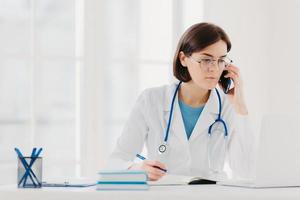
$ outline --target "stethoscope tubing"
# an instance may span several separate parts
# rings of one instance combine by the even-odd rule
[[[159,147],[159,151],[160,153],[164,153],[166,151],[170,128],[173,114],[174,106],[175,99],[182,81],[180,81],[176,88],[172,98],[171,106],[170,107],[170,112],[168,120],[168,122],[166,130],[163,144],[162,143]],[[218,98],[218,105],[219,109],[218,116],[214,123],[213,123],[209,126],[208,133],[209,137],[212,133],[212,129],[213,127],[216,123],[220,123],[223,125],[224,129],[224,137],[226,138],[228,135],[228,131],[227,126],[225,122],[222,118],[221,116],[222,108],[221,97],[219,92],[217,88],[215,88]],[[161,150],[163,149],[163,151]],[[163,148],[162,147],[163,145]]]

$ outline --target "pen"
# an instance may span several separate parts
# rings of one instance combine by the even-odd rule
[[[38,158],[40,154],[43,149],[41,147],[36,153],[37,148],[33,148],[31,155],[31,158],[30,163],[28,168],[31,169],[34,163]],[[27,169],[24,175],[21,180],[21,183],[23,179],[25,179],[23,185],[24,188],[28,175],[29,177],[30,171],[28,170]],[[36,179],[37,180],[37,184],[40,185],[42,184]]]
[[[15,150],[18,156],[24,167],[26,171],[28,170],[30,171],[29,176],[34,186],[36,186],[36,184],[32,176],[31,175],[32,173],[34,177],[37,181],[37,178],[33,172],[31,168],[30,169],[24,157],[18,148],[15,148]],[[21,180],[18,184],[19,185],[21,184]]]
[[[136,157],[142,160],[143,160],[147,159],[143,156],[139,154],[136,154]],[[157,166],[153,166],[156,168],[161,170],[162,171],[167,172],[167,170],[165,169],[163,169]]]
[[[22,182],[23,181],[23,186],[24,188],[27,181],[28,173],[30,171],[26,170],[24,175],[21,179],[20,182]],[[35,155],[36,149],[37,148],[33,148],[31,155],[31,158],[34,158],[32,157]],[[31,163],[32,161],[34,159],[31,159],[31,160],[29,166],[30,170],[32,165]],[[22,180],[24,179],[24,181]]]

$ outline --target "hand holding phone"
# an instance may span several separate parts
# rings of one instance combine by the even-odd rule
[[[231,85],[231,81],[233,81],[229,78],[226,78],[225,75],[228,74],[228,70],[224,70],[221,75],[219,82],[225,94],[226,94],[229,92]]]

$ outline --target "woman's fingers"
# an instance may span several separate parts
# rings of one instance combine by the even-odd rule
[[[166,173],[160,169],[157,168],[153,166],[148,165],[144,168],[146,168],[146,171],[152,174],[159,176],[162,176]]]
[[[147,171],[148,175],[150,180],[157,180],[161,178],[161,177],[165,175],[165,173],[162,173],[155,170],[155,168],[151,167],[149,167]]]
[[[224,76],[227,77],[231,78],[236,82],[234,83],[240,84],[242,81],[240,73],[240,69],[237,67],[233,65],[229,65],[231,66],[226,67],[226,70],[229,72]]]
[[[161,169],[166,170],[166,166],[162,163],[158,161],[150,160],[146,160],[145,163],[151,166],[160,168]]]
[[[233,81],[235,86],[237,86],[238,85],[240,81],[239,80],[239,75],[238,75],[235,73],[231,71],[227,71],[229,72],[223,77],[227,78],[231,78]]]
[[[133,164],[129,169],[141,169],[146,171],[148,175],[150,181],[155,181],[159,179],[167,173],[164,171],[162,171],[166,169],[165,165],[157,161],[149,160],[145,160],[141,163],[137,164]]]
[[[144,161],[144,169],[147,171],[149,179],[154,181],[159,179],[166,174],[165,173],[163,170],[160,170],[163,169],[165,169],[165,165],[164,165],[161,163],[157,161],[146,160],[148,161]],[[160,169],[158,168],[162,168]]]
[[[229,71],[228,72],[224,77],[226,78],[237,79],[238,77],[238,75],[233,72]]]
[[[149,180],[152,181],[156,181],[160,179],[162,177],[160,176],[159,176],[152,174],[149,173],[148,176]]]
[[[228,65],[230,66],[226,67],[226,71],[227,70],[234,73],[235,74],[239,76],[240,72],[239,68],[233,65]]]

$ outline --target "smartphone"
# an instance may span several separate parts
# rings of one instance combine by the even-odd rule
[[[224,70],[221,75],[219,82],[222,87],[223,90],[226,95],[228,92],[229,92],[231,84],[231,79],[229,78],[225,78],[225,75],[229,72],[226,70]]]

